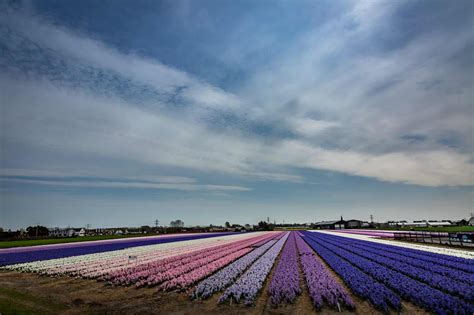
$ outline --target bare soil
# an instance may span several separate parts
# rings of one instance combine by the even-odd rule
[[[293,304],[284,305],[277,307],[271,305],[267,292],[269,281],[265,283],[264,289],[257,300],[255,306],[248,307],[244,305],[233,303],[217,304],[218,294],[207,300],[191,300],[188,292],[161,292],[154,288],[115,287],[109,286],[102,282],[69,277],[48,277],[35,274],[4,271],[0,271],[0,314],[144,314],[265,314],[313,314],[317,312],[313,307],[304,282],[302,293]],[[343,313],[368,314],[381,314],[368,303],[353,296],[357,308],[355,312],[349,312],[343,309]],[[402,314],[425,314],[427,313],[410,303],[404,302]],[[324,314],[337,314],[337,310],[324,308],[317,313]]]

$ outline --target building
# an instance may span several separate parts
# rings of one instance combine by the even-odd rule
[[[314,229],[344,229],[345,227],[345,221],[344,221],[341,216],[341,220],[331,221],[323,221],[314,223],[313,226]]]
[[[439,221],[429,220],[427,223],[429,227],[442,227],[451,226],[453,225],[449,222],[444,220],[445,221]]]
[[[77,236],[81,237],[84,236],[86,232],[84,228],[51,228],[53,229],[49,229],[49,236],[54,237],[73,237]]]
[[[474,226],[474,216],[472,216],[469,220],[469,224],[470,226]]]
[[[349,229],[354,228],[362,228],[364,224],[364,222],[360,220],[352,219],[345,222],[345,228]]]
[[[409,227],[428,227],[428,222],[425,220],[418,220],[416,221],[410,222],[406,222],[404,225],[404,226]]]
[[[451,225],[461,226],[465,226],[469,225],[469,220],[463,219],[459,220],[455,220],[451,222],[453,224]]]

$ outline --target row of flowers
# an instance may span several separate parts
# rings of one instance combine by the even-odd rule
[[[100,241],[96,243],[90,242],[82,244],[78,243],[71,243],[66,245],[35,248],[35,246],[28,248],[24,248],[20,251],[15,251],[11,250],[5,251],[0,251],[0,266],[53,259],[99,253],[119,250],[134,247],[151,245],[169,243],[188,240],[209,238],[227,235],[230,233],[204,233],[200,234],[181,234],[173,237],[167,236],[162,236],[150,238],[134,238],[117,240],[106,242]]]
[[[253,304],[260,290],[261,290],[265,280],[270,272],[274,263],[280,252],[288,237],[289,233],[285,233],[285,235],[274,244],[268,251],[252,264],[249,268],[234,284],[224,291],[223,295],[219,298],[219,302],[222,303],[228,300],[235,300],[237,303],[243,300],[246,305],[250,305]]]
[[[454,276],[460,277],[460,271],[456,269],[451,269],[451,273],[442,274],[435,272],[438,265],[434,264],[432,270],[423,268],[417,266],[418,262],[416,259],[412,259],[408,257],[408,263],[401,254],[394,257],[387,257],[387,253],[382,250],[374,250],[369,247],[366,247],[356,241],[350,240],[335,236],[324,236],[325,240],[329,243],[390,268],[419,281],[423,282],[432,287],[436,288],[445,292],[462,298],[470,302],[474,302],[474,287],[465,281],[456,280]],[[446,273],[448,268],[441,266]],[[472,278],[472,274],[461,272],[468,275]]]
[[[452,264],[450,261],[443,258],[434,258],[421,255],[408,253],[389,245],[379,244],[368,244],[365,242],[349,239],[348,241],[338,240],[342,243],[351,245],[357,248],[363,249],[367,252],[376,254],[415,266],[451,278],[457,281],[465,282],[471,285],[474,285],[474,273],[462,270],[464,265]],[[461,270],[457,267],[461,266]]]
[[[387,264],[381,264],[366,258],[349,250],[342,245],[335,246],[330,240],[332,236],[316,233],[304,233],[310,244],[313,244],[313,248],[324,248],[340,258],[338,260],[345,260],[372,278],[372,281],[377,281],[396,292],[399,296],[416,304],[424,308],[429,311],[439,314],[453,313],[458,314],[470,314],[474,313],[474,306],[454,296],[436,289],[426,284],[416,280],[398,271],[387,266]]]
[[[276,305],[284,301],[290,303],[292,303],[301,292],[299,281],[300,280],[298,262],[298,254],[295,241],[296,232],[291,232],[283,249],[279,260],[272,277],[268,290],[272,303]]]
[[[122,269],[133,266],[130,263],[130,256],[135,258],[133,265],[145,263],[149,260],[155,260],[160,259],[211,247],[245,238],[252,237],[249,233],[248,235],[234,235],[203,239],[181,241],[169,243],[129,248],[121,250],[56,259],[38,261],[32,262],[5,266],[6,269],[31,272],[36,272],[48,275],[62,275],[67,274],[75,276],[86,276],[95,271],[99,273],[107,273],[117,268]]]
[[[347,238],[356,239],[373,243],[389,245],[393,245],[398,247],[416,250],[425,254],[430,254],[430,253],[446,255],[455,258],[457,257],[470,260],[474,259],[474,251],[470,251],[462,249],[451,248],[443,247],[438,247],[414,243],[410,243],[397,241],[389,240],[373,237],[375,235],[366,235],[362,234],[354,233],[355,230],[344,230],[344,232],[340,231],[335,232],[331,231],[313,230],[315,232],[334,235],[336,234]]]
[[[201,251],[194,257],[178,257],[172,261],[162,265],[159,261],[157,266],[149,266],[151,268],[139,274],[133,272],[130,276],[129,281],[136,284],[136,286],[152,286],[157,285],[175,278],[199,268],[206,268],[207,265],[215,261],[237,252],[241,253],[235,259],[246,253],[252,249],[252,245],[261,240],[262,238],[259,237],[248,240],[239,241],[228,245],[221,246],[208,250]],[[112,283],[114,283],[112,278]]]
[[[276,243],[276,240],[264,241],[260,242],[256,246],[260,245],[256,249],[227,266],[198,284],[191,296],[196,299],[198,298],[207,299],[215,293],[220,291],[232,284],[246,269],[260,257],[271,247]]]
[[[311,231],[303,234],[303,237],[308,244],[342,279],[351,290],[360,298],[369,300],[375,307],[385,312],[389,312],[389,308],[393,308],[397,311],[401,309],[401,302],[399,296],[386,286],[368,275],[345,259],[341,259],[341,257],[334,252],[321,245],[313,240]]]
[[[319,258],[315,256],[313,251],[298,234],[296,240],[296,242],[300,256],[300,259],[303,272],[308,288],[310,297],[316,309],[321,309],[326,302],[331,307],[339,309],[343,306],[349,309],[354,309],[355,306],[350,296],[343,286],[341,285],[324,265]]]

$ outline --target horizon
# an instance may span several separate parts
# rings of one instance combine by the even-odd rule
[[[270,217],[271,221],[307,223],[345,218],[381,222],[392,220],[435,220],[468,218],[474,211],[474,124],[474,77],[474,2],[470,1],[275,1],[98,1],[0,1],[0,85],[1,89],[0,228],[13,230],[30,226],[83,226],[108,227],[153,225],[155,218],[164,223],[179,219],[190,225],[254,224]]]

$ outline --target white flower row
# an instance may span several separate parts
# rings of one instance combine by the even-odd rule
[[[159,244],[135,247],[120,250],[55,259],[4,266],[4,269],[47,274],[51,275],[58,274],[67,274],[84,276],[89,277],[96,277],[114,270],[126,267],[130,264],[129,257],[134,255],[133,264],[140,264],[158,260],[202,249],[225,244],[239,240],[257,236],[259,233],[249,233],[247,234],[239,234],[224,236]]]

